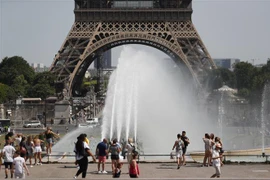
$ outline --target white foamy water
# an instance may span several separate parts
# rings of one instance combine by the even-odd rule
[[[217,130],[213,128],[206,114],[206,107],[198,105],[197,97],[193,88],[193,79],[184,79],[184,75],[172,59],[162,59],[157,56],[148,53],[144,51],[138,51],[129,46],[125,46],[119,59],[117,68],[111,76],[107,94],[106,102],[103,115],[102,138],[106,137],[108,138],[126,139],[130,137],[137,139],[142,145],[145,153],[167,153],[171,151],[173,144],[176,139],[176,135],[184,130],[187,131],[187,135],[191,140],[190,149],[203,149],[202,138],[205,132],[214,132]]]

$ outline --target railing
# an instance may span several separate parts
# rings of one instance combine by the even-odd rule
[[[228,163],[270,163],[270,154],[268,155],[260,154],[262,155],[244,155],[238,154],[240,155],[223,155],[223,161],[225,164]],[[176,162],[173,160],[177,160],[174,158],[172,158],[172,154],[139,154],[138,158],[138,162],[143,163],[152,162],[150,163],[161,162]],[[62,152],[62,155],[59,151],[58,153],[60,154],[56,155],[52,154],[53,155],[48,156],[45,154],[43,154],[43,159],[46,159],[48,163],[57,162],[61,161],[62,162],[74,162],[75,160],[75,154],[72,152]],[[202,161],[200,161],[193,159],[191,155],[187,154],[186,156],[187,162],[194,163],[201,163]],[[201,160],[205,157],[201,154],[195,156],[201,158]],[[163,157],[169,157],[165,159],[160,158]],[[107,159],[110,159],[110,156],[108,156]],[[155,158],[148,158],[150,157],[157,157]],[[125,158],[123,158],[123,161],[125,161]],[[66,159],[67,161],[64,160]]]

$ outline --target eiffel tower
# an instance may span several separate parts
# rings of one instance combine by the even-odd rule
[[[202,84],[207,70],[217,68],[201,39],[192,22],[192,0],[75,0],[75,7],[74,11],[75,17],[75,21],[72,27],[60,49],[56,55],[50,69],[50,71],[57,75],[57,79],[58,89],[63,90],[68,97],[76,96],[83,79],[83,77],[90,64],[104,52],[114,47],[126,44],[141,44],[153,47],[162,51],[168,55],[178,64],[184,65],[188,73],[192,76],[195,83],[199,88]]]

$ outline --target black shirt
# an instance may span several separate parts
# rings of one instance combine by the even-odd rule
[[[182,136],[181,138],[184,143],[185,147],[187,147],[189,143],[185,140],[188,140],[188,137],[186,136]]]

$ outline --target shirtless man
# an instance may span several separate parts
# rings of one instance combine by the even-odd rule
[[[41,153],[42,151],[41,146],[41,142],[44,142],[37,137],[33,140],[34,144],[34,151],[35,165],[42,165],[41,158]],[[37,163],[37,158],[39,159],[39,163]]]

